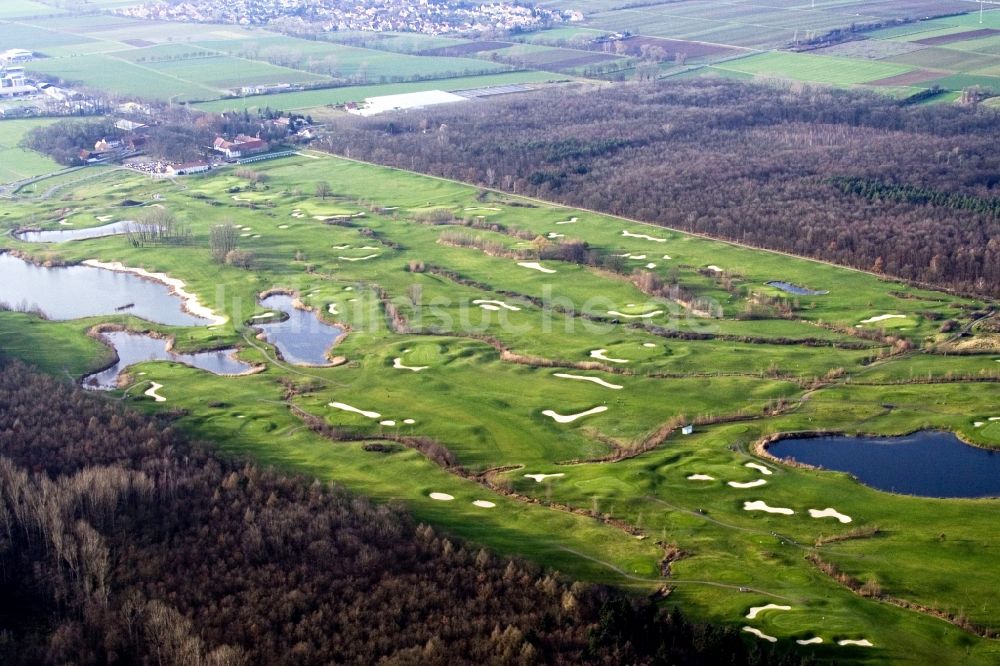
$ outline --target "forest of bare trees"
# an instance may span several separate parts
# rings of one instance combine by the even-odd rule
[[[375,504],[336,487],[215,457],[205,445],[192,445],[173,427],[168,416],[148,417],[14,363],[0,365],[0,664],[130,664],[208,666],[263,664],[493,664],[578,663],[611,664],[695,663],[728,664],[798,663],[797,659],[745,641],[735,630],[692,624],[650,602],[569,581],[530,564],[502,558],[414,522],[401,508]]]
[[[559,87],[482,102],[439,106],[386,117],[341,119],[325,140],[327,148],[340,154],[616,214],[761,247],[775,249],[971,293],[1000,296],[1000,136],[996,111],[952,105],[905,106],[887,97],[832,89],[788,88],[715,79],[607,86]]]

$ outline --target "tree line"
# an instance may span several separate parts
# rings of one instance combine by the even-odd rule
[[[504,558],[415,522],[401,507],[375,504],[337,487],[215,456],[205,444],[192,443],[173,425],[171,415],[146,416],[15,363],[0,364],[0,662],[7,664],[120,664],[236,666],[247,664],[510,664],[799,663],[797,657],[747,642],[734,630],[693,623],[646,600],[635,599],[609,589],[571,582],[529,563]],[[388,455],[375,446],[370,455]]]
[[[910,106],[864,92],[768,85],[706,78],[597,87],[588,85],[552,87],[475,104],[442,105],[386,117],[339,119],[323,141],[326,148],[339,154],[628,217],[751,245],[798,254],[970,293],[1000,296],[1000,223],[992,203],[1000,196],[1000,117],[992,110],[954,105]],[[844,183],[882,183],[880,191],[866,186],[857,194]]]

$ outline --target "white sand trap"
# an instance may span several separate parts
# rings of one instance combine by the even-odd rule
[[[644,254],[636,254],[634,255],[626,255],[628,259],[629,258],[635,260],[645,260],[648,256]]]
[[[577,217],[573,217],[568,220],[561,221],[555,223],[558,225],[572,224],[577,223],[578,219]]]
[[[337,304],[333,303],[331,303],[328,307],[328,312],[333,315],[340,315]]]
[[[543,273],[551,274],[557,272],[555,270],[546,268],[542,266],[539,262],[518,262],[518,266],[535,270],[539,271]]]
[[[973,427],[978,428],[985,424],[983,423],[985,422],[977,421],[973,423]]]
[[[501,308],[498,306],[490,304],[483,304],[479,306],[484,310],[491,311],[500,311]]]
[[[773,610],[789,611],[791,610],[791,606],[769,603],[763,606],[755,607],[751,607],[746,615],[746,619],[754,619],[762,612]]]
[[[807,639],[797,639],[796,642],[799,645],[803,645],[803,646],[815,644],[819,644],[823,643],[823,639],[817,636]]]
[[[658,264],[650,262],[652,263],[647,263],[645,267],[648,269],[652,269],[656,268],[657,265]]]
[[[793,509],[778,507],[771,507],[764,502],[759,500],[757,501],[744,501],[744,510],[749,511],[763,511],[769,513],[788,515],[792,515],[795,513]]]
[[[476,500],[471,503],[476,506],[482,508],[493,508],[497,505],[492,502],[484,500]]]
[[[993,421],[1000,421],[1000,417],[989,417],[988,420],[992,422]]]
[[[866,324],[875,323],[891,319],[898,318],[906,318],[906,315],[896,314],[884,314],[882,315],[874,316],[864,320],[859,323]]]
[[[479,210],[494,211],[500,211],[502,208],[494,207],[467,207],[463,210],[468,211],[475,211]]]
[[[416,423],[416,422],[413,418],[408,418],[403,420],[403,423],[407,425],[412,425]]]
[[[252,235],[248,233],[243,233],[239,235],[243,238],[249,237]]]
[[[533,479],[539,483],[543,481],[548,478],[562,477],[566,475],[563,473],[556,473],[550,474],[536,473],[534,474],[525,474],[524,477]]]
[[[346,291],[353,291],[353,286],[345,286],[343,290]]]
[[[640,314],[628,314],[624,313],[614,310],[608,311],[608,315],[631,319],[638,318],[650,318],[658,315],[664,312],[661,310],[656,310],[648,313]]]
[[[359,414],[368,418],[373,419],[380,418],[381,414],[373,411],[362,410],[344,403],[338,402],[329,402],[329,406],[340,410]]]
[[[354,262],[370,260],[379,256],[379,254],[373,254],[362,257],[351,258],[340,256],[337,258],[344,261]]]
[[[777,642],[777,638],[763,633],[762,631],[753,627],[748,626],[744,626],[743,631],[750,633],[754,635],[763,640],[774,643]]]
[[[746,482],[738,482],[732,481],[728,482],[728,485],[734,488],[743,489],[758,487],[766,484],[768,482],[763,479],[757,479],[752,481]]]
[[[186,285],[182,280],[170,277],[163,273],[153,273],[140,268],[126,267],[120,262],[103,262],[91,259],[83,261],[82,264],[94,267],[107,269],[111,271],[132,273],[165,284],[170,287],[172,293],[181,298],[187,311],[195,316],[207,319],[216,324],[222,324],[227,322],[228,318],[216,315],[210,308],[202,305],[196,295],[185,290]]]
[[[520,311],[521,307],[514,306],[499,300],[493,300],[477,299],[472,301],[473,303],[482,307],[486,305],[493,305],[496,309],[502,308],[511,311]]]
[[[656,348],[657,346],[657,344],[653,343],[643,343],[643,347],[648,348]]]
[[[359,248],[361,250],[377,250],[381,249],[380,247],[376,246],[370,246],[366,245]]]
[[[827,508],[822,510],[813,509],[809,509],[810,516],[814,518],[822,518],[831,517],[835,518],[840,522],[844,524],[851,523],[852,519],[851,517],[841,513],[832,508]]]
[[[166,398],[156,392],[164,386],[155,382],[151,382],[151,387],[144,392],[144,395],[151,397],[157,402],[165,402]]]
[[[332,249],[341,250],[348,249],[352,246],[345,244],[341,244],[343,245],[338,245],[332,246]]]
[[[709,265],[708,267],[707,265],[707,269],[714,272],[723,272],[723,269],[715,265]]]
[[[666,242],[666,238],[660,238],[647,235],[643,234],[638,234],[632,233],[624,229],[621,234],[625,237],[637,238],[651,241],[656,242]]]
[[[665,260],[671,260],[671,256],[669,255],[663,255],[662,259],[663,258]]]
[[[387,426],[395,426],[396,422],[393,420],[386,419],[386,420],[379,421],[380,425]]]
[[[608,410],[607,406],[601,405],[577,414],[565,415],[559,414],[552,410],[544,410],[542,414],[550,417],[560,424],[570,423],[587,416],[602,413]]]
[[[64,226],[71,226],[75,223],[71,222],[70,222],[65,219],[58,220],[58,224]]]
[[[852,646],[871,647],[875,647],[872,643],[866,639],[844,639],[837,642],[838,646]]]
[[[261,235],[259,234],[255,234],[250,237],[256,239],[261,238]]]
[[[270,312],[252,316],[251,319],[255,320],[266,319],[274,317],[276,313]]]
[[[687,480],[696,481],[713,481],[716,479],[709,475],[697,473],[696,474],[692,474],[686,477]]]
[[[550,239],[554,239],[561,238],[565,237],[565,234],[561,234],[556,232],[549,232],[546,236]]]
[[[586,381],[594,383],[603,387],[615,390],[619,390],[624,387],[621,385],[613,384],[597,377],[584,376],[565,373],[556,373],[552,376],[560,378]]]
[[[450,501],[455,500],[453,496],[449,494],[438,492],[433,492],[429,494],[430,499],[441,501]]]
[[[290,228],[289,227],[289,225],[285,224],[281,225],[280,224],[277,228],[282,230]]]
[[[592,350],[590,353],[590,357],[600,360],[615,363],[622,364],[630,362],[626,359],[622,359],[610,358],[606,356],[608,349],[599,349],[597,350]]]
[[[415,372],[419,372],[427,369],[431,366],[411,366],[403,365],[402,358],[398,357],[393,359],[393,368],[398,369],[407,370]]]
[[[108,215],[103,215],[99,216],[95,216],[97,220],[103,223],[109,222],[112,218],[114,216]]]
[[[771,475],[773,474],[772,470],[761,464],[753,462],[747,462],[744,466],[748,468],[754,469],[765,475]]]

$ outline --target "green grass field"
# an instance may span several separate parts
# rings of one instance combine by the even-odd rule
[[[37,152],[20,148],[18,144],[26,132],[35,127],[52,122],[51,121],[31,119],[33,120],[0,120],[0,184],[8,183],[61,170],[63,167],[47,156]]]
[[[759,629],[824,662],[990,664],[1000,657],[1000,646],[936,617],[854,594],[805,559],[817,555],[858,580],[877,582],[886,595],[1000,631],[996,595],[999,504],[994,500],[931,500],[876,492],[842,474],[789,467],[753,456],[749,445],[772,432],[820,430],[892,434],[923,428],[950,429],[978,445],[1000,447],[1000,427],[975,427],[997,411],[1000,351],[959,357],[938,355],[940,319],[967,320],[980,303],[882,280],[870,274],[695,237],[668,229],[494,193],[479,197],[473,187],[314,153],[255,165],[268,179],[255,188],[226,170],[174,184],[117,171],[67,183],[53,200],[15,199],[0,213],[0,228],[36,224],[53,229],[63,217],[79,228],[122,217],[121,199],[156,200],[193,227],[190,245],[136,248],[115,237],[40,247],[4,235],[2,246],[69,263],[94,258],[170,273],[230,321],[222,327],[172,329],[127,318],[128,326],[173,335],[181,352],[237,344],[242,360],[268,366],[260,375],[223,378],[168,362],[142,363],[130,372],[137,382],[121,392],[137,409],[183,409],[180,426],[229,453],[334,481],[383,501],[400,501],[422,520],[506,554],[522,555],[581,579],[650,592],[667,583],[675,589],[666,601],[696,618]],[[518,265],[518,259],[448,243],[452,227],[418,223],[418,217],[436,209],[502,226],[464,231],[526,257],[558,232],[664,276],[671,274],[717,313],[712,318],[665,299],[648,297],[622,276],[553,260],[539,261],[549,273]],[[286,365],[242,323],[261,313],[256,294],[275,286],[295,291],[304,304],[351,331],[333,351],[347,361],[334,369]],[[104,363],[108,352],[85,333],[98,319],[54,323],[19,313],[0,313],[0,349],[59,375],[78,376]],[[302,412],[368,441],[419,435],[447,447],[461,468],[445,468],[400,443],[376,453],[359,442],[330,441],[303,427]],[[209,259],[208,229],[226,218],[246,227],[239,243],[258,257],[255,271],[219,266]],[[794,318],[737,319],[749,298],[782,296],[770,280],[783,280],[831,293],[796,298]],[[691,420],[701,423],[690,437],[671,431],[649,451],[611,463],[599,461],[616,452],[628,452],[665,426]],[[659,542],[677,544],[687,555],[661,577]],[[743,502],[759,499],[796,510],[792,517],[743,511]],[[853,518],[851,526],[808,517],[809,508],[833,507]],[[377,288],[408,323],[409,332],[393,332]],[[784,603],[793,609],[745,619],[750,606]],[[910,340],[916,351],[889,355],[889,334]],[[357,213],[349,226],[323,224],[317,217]],[[335,196],[322,201],[311,195],[316,182],[329,181]],[[161,384],[162,405],[141,395],[151,380]],[[860,527],[861,537],[817,545],[818,538],[845,534]],[[332,401],[379,413],[375,419],[329,406]],[[607,408],[564,424],[544,413],[573,414]],[[748,491],[726,485],[760,478],[768,483]],[[448,271],[408,272],[411,261]],[[763,463],[774,473],[764,478],[745,463]],[[838,646],[844,640],[870,640],[872,648]],[[793,640],[822,637],[820,646],[798,647]],[[433,501],[430,492],[450,493],[455,501]],[[524,474],[562,474],[537,483]],[[690,482],[690,474],[710,474],[712,482]],[[879,333],[871,340],[857,337],[859,329]],[[666,337],[644,323],[677,331]],[[710,334],[702,339],[684,339],[680,333]],[[867,323],[885,313],[903,317]]]
[[[715,66],[716,69],[727,70],[759,77],[770,77],[835,85],[853,85],[898,75],[911,71],[909,67],[885,63],[799,53],[781,53],[773,52],[731,60]]]

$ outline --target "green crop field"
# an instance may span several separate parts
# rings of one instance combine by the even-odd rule
[[[996,608],[1000,506],[995,500],[934,500],[877,492],[840,473],[798,468],[758,455],[752,444],[774,433],[798,431],[897,434],[928,428],[947,429],[978,445],[999,448],[1000,352],[945,356],[954,340],[938,330],[943,319],[969,324],[985,304],[889,281],[871,274],[710,240],[624,219],[488,192],[457,183],[309,152],[252,167],[266,177],[255,185],[225,169],[172,184],[118,171],[67,181],[55,199],[16,198],[0,212],[0,228],[86,226],[124,218],[121,200],[156,201],[192,227],[191,243],[135,248],[120,236],[40,246],[4,234],[0,245],[43,259],[71,262],[100,259],[167,273],[228,321],[212,327],[172,328],[124,316],[53,322],[18,312],[0,312],[0,351],[75,378],[105,363],[108,351],[85,333],[104,319],[171,336],[179,352],[236,345],[242,360],[266,365],[261,374],[224,378],[171,362],[141,362],[116,394],[140,410],[176,409],[180,426],[228,453],[316,476],[381,500],[402,502],[419,519],[503,553],[521,555],[584,580],[620,585],[647,594],[668,584],[673,591],[663,602],[699,619],[757,629],[825,663],[991,664],[1000,659],[1000,645],[980,635],[1000,630],[1000,609]],[[258,304],[258,294],[275,287],[290,291],[323,319],[349,331],[330,353],[343,359],[337,367],[302,367],[283,362],[274,347],[256,338],[248,323],[272,313]],[[628,277],[540,255],[574,238],[603,253],[619,254],[628,267],[676,280],[693,298],[685,303],[644,294]],[[241,225],[240,248],[256,253],[254,270],[217,265],[209,258],[208,229],[226,220]],[[793,314],[786,318],[744,319],[749,302],[783,298]],[[829,294],[792,297],[765,283],[780,279]],[[845,576],[879,588],[881,598],[860,597],[842,584]],[[828,507],[853,519],[851,525],[811,517],[806,509]],[[743,503],[760,500],[795,512],[789,515],[746,511]],[[665,543],[684,551],[665,577],[661,565]],[[305,426],[304,417],[347,436],[326,437]],[[790,606],[747,619],[749,609],[769,603]],[[152,380],[162,385],[163,404],[143,395]],[[428,441],[451,452],[452,465],[429,453]],[[332,197],[314,197],[316,182],[330,183]],[[868,640],[872,647],[840,646],[842,640]],[[694,435],[681,435],[678,424],[695,422]],[[824,639],[820,645],[795,645],[811,636]],[[844,573],[838,581],[815,562]]]
[[[848,85],[865,83],[874,80],[902,74],[912,70],[908,67],[877,62],[808,54],[792,53],[767,53],[731,60],[715,66],[717,68],[757,76],[780,78],[836,85]]]
[[[34,151],[23,149],[17,146],[26,132],[33,128],[51,122],[42,120],[1,120],[0,125],[0,184],[8,183],[61,170],[63,167],[45,155]]]

